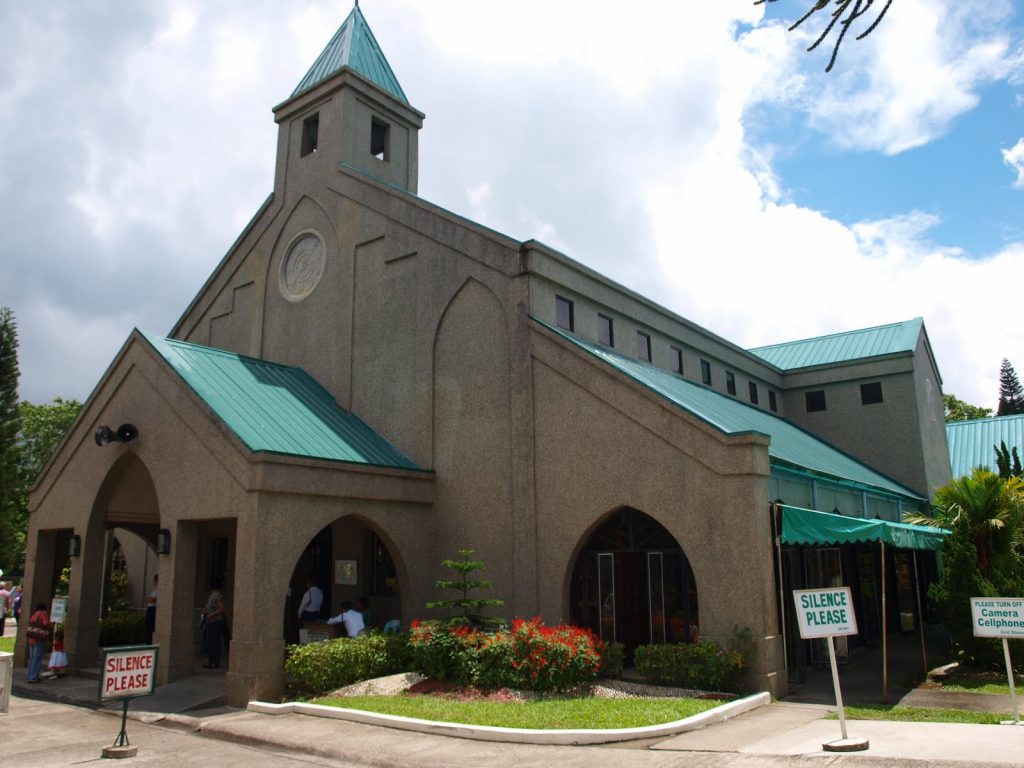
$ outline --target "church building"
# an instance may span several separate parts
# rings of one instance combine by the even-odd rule
[[[507,615],[581,624],[631,650],[641,644],[709,639],[724,643],[736,628],[750,628],[759,652],[746,684],[781,695],[798,654],[786,634],[774,502],[850,517],[898,521],[950,478],[939,372],[921,319],[756,349],[744,349],[591,270],[583,263],[533,240],[521,242],[431,204],[417,194],[418,138],[425,117],[409,101],[357,5],[291,95],[273,110],[279,129],[273,190],[166,337],[132,331],[32,491],[25,592],[33,602],[53,596],[63,568],[71,566],[65,646],[74,671],[96,666],[113,532],[142,541],[160,574],[154,642],[160,645],[158,682],[191,676],[201,664],[197,620],[211,577],[224,578],[231,628],[224,685],[230,704],[283,695],[285,645],[298,639],[297,608],[307,573],[315,573],[333,614],[345,600],[369,595],[374,625],[425,617],[445,560],[467,547],[481,560]],[[828,570],[872,562],[803,548],[786,551],[796,587],[832,577]]]

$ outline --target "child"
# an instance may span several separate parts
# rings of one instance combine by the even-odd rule
[[[65,674],[68,664],[68,659],[64,649],[64,631],[62,627],[58,625],[54,632],[54,638],[48,666],[49,673],[53,676],[60,677]]]

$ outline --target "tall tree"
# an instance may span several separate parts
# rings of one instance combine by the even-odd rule
[[[1024,390],[1012,365],[1008,359],[1003,358],[1000,369],[1000,378],[999,399],[996,416],[1001,416],[1024,413]]]
[[[819,11],[826,11],[830,5],[834,6],[828,13],[832,16],[820,34],[807,50],[813,51],[834,32],[836,36],[831,56],[825,71],[830,72],[834,65],[841,45],[852,26],[866,16],[871,19],[856,36],[855,40],[861,40],[874,31],[889,10],[893,0],[828,0],[812,0],[809,9],[794,23],[788,29],[792,31],[799,27]],[[777,0],[755,0],[755,4],[779,2]]]
[[[943,394],[943,401],[945,413],[945,419],[947,422],[980,419],[992,417],[992,409],[975,406],[958,399],[954,394]]]
[[[18,384],[19,380],[17,326],[12,309],[0,306],[0,567],[6,570],[16,565],[11,559],[14,543],[19,496],[18,438],[20,427],[18,404]]]
[[[28,498],[29,490],[78,415],[82,405],[78,401],[55,398],[52,403],[39,405],[23,400],[18,407],[21,426],[17,442],[17,476],[14,507],[9,526],[0,542],[0,563],[8,563],[0,567],[18,568],[23,565],[29,519],[28,512]]]

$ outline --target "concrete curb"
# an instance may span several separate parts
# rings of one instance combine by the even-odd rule
[[[370,725],[465,739],[544,745],[589,745],[670,736],[715,724],[770,703],[770,693],[761,692],[677,721],[638,728],[561,730],[520,729],[439,722],[307,703],[293,702],[278,704],[255,701],[248,703],[248,711],[270,715],[297,714],[344,720]]]

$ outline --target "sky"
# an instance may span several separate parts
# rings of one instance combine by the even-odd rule
[[[363,0],[360,6],[412,105],[427,115],[420,137],[419,196],[520,240],[535,238],[741,346],[750,347],[923,317],[947,392],[980,406],[996,406],[999,364],[1005,356],[1024,374],[1024,313],[1019,301],[1024,265],[1024,10],[1011,0],[895,0],[883,23],[863,41],[846,39],[832,73],[824,72],[830,50],[805,52],[821,24],[785,30],[812,0],[780,0],[769,7],[748,0],[592,2],[561,0]],[[270,108],[286,99],[351,9],[351,0],[145,0],[49,0],[45,3],[0,2],[0,305],[13,308],[18,323],[21,397],[35,402],[88,397],[133,328],[166,335],[272,189],[277,130]]]

